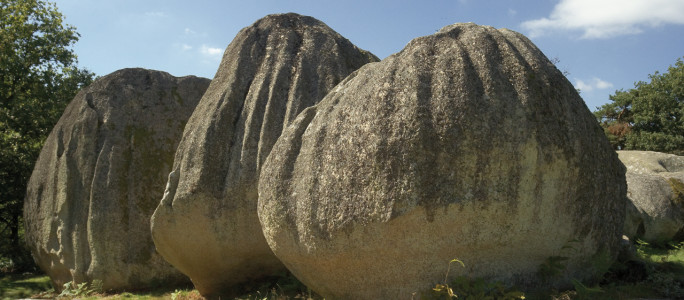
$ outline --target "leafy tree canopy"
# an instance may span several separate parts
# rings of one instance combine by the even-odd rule
[[[0,257],[18,257],[20,250],[21,219],[23,202],[27,182],[45,139],[61,115],[65,107],[80,88],[92,82],[94,74],[86,70],[77,68],[77,58],[71,47],[78,40],[79,36],[74,27],[63,24],[63,17],[54,4],[43,0],[3,0],[0,4],[0,238],[3,242],[0,246]]]
[[[674,65],[669,67],[667,72],[661,74],[657,72],[649,76],[650,82],[635,82],[635,88],[627,91],[621,90],[610,96],[611,102],[600,107],[594,113],[604,129],[607,136],[615,149],[634,150],[647,150],[684,155],[684,63],[680,57]]]

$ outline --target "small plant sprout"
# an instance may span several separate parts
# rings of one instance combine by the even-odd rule
[[[435,288],[433,288],[434,291],[440,294],[442,294],[446,293],[447,300],[448,299],[457,298],[458,296],[454,293],[452,288],[450,287],[449,286],[447,282],[451,264],[455,262],[459,263],[461,266],[465,268],[465,267],[464,263],[460,260],[455,258],[450,261],[448,265],[447,271],[444,279],[443,284],[436,284]]]
[[[451,260],[448,265],[447,271],[445,275],[444,283],[446,284],[447,280],[448,280],[448,276],[450,269],[451,264],[455,262],[459,263],[464,269],[465,267],[465,266],[463,262],[460,260],[455,258]]]

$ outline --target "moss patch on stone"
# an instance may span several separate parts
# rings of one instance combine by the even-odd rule
[[[673,202],[680,206],[684,208],[684,184],[681,180],[674,178],[669,178],[668,181],[673,191]]]

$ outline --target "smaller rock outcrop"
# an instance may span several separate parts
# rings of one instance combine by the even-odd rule
[[[626,178],[627,182],[627,212],[624,231],[626,235],[633,239],[638,238],[655,243],[667,241],[677,238],[684,238],[684,157],[675,155],[650,151],[618,151],[619,158],[627,168]]]
[[[57,290],[70,281],[77,283],[102,280],[104,290],[133,289],[145,288],[151,284],[187,282],[187,278],[163,259],[155,250],[150,231],[150,218],[164,191],[166,175],[170,172],[174,154],[186,122],[211,80],[191,76],[178,78],[164,72],[139,69],[124,69],[100,78],[79,93],[68,106],[46,141],[29,182],[24,209],[27,242],[38,265],[49,276]]]

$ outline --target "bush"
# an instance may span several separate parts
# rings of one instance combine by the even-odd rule
[[[634,88],[627,91],[621,90],[610,96],[611,102],[600,107],[594,113],[610,142],[616,150],[647,150],[684,155],[684,62],[679,58],[674,66],[670,66],[667,72],[661,74],[657,72],[649,76],[650,82],[637,82]]]

